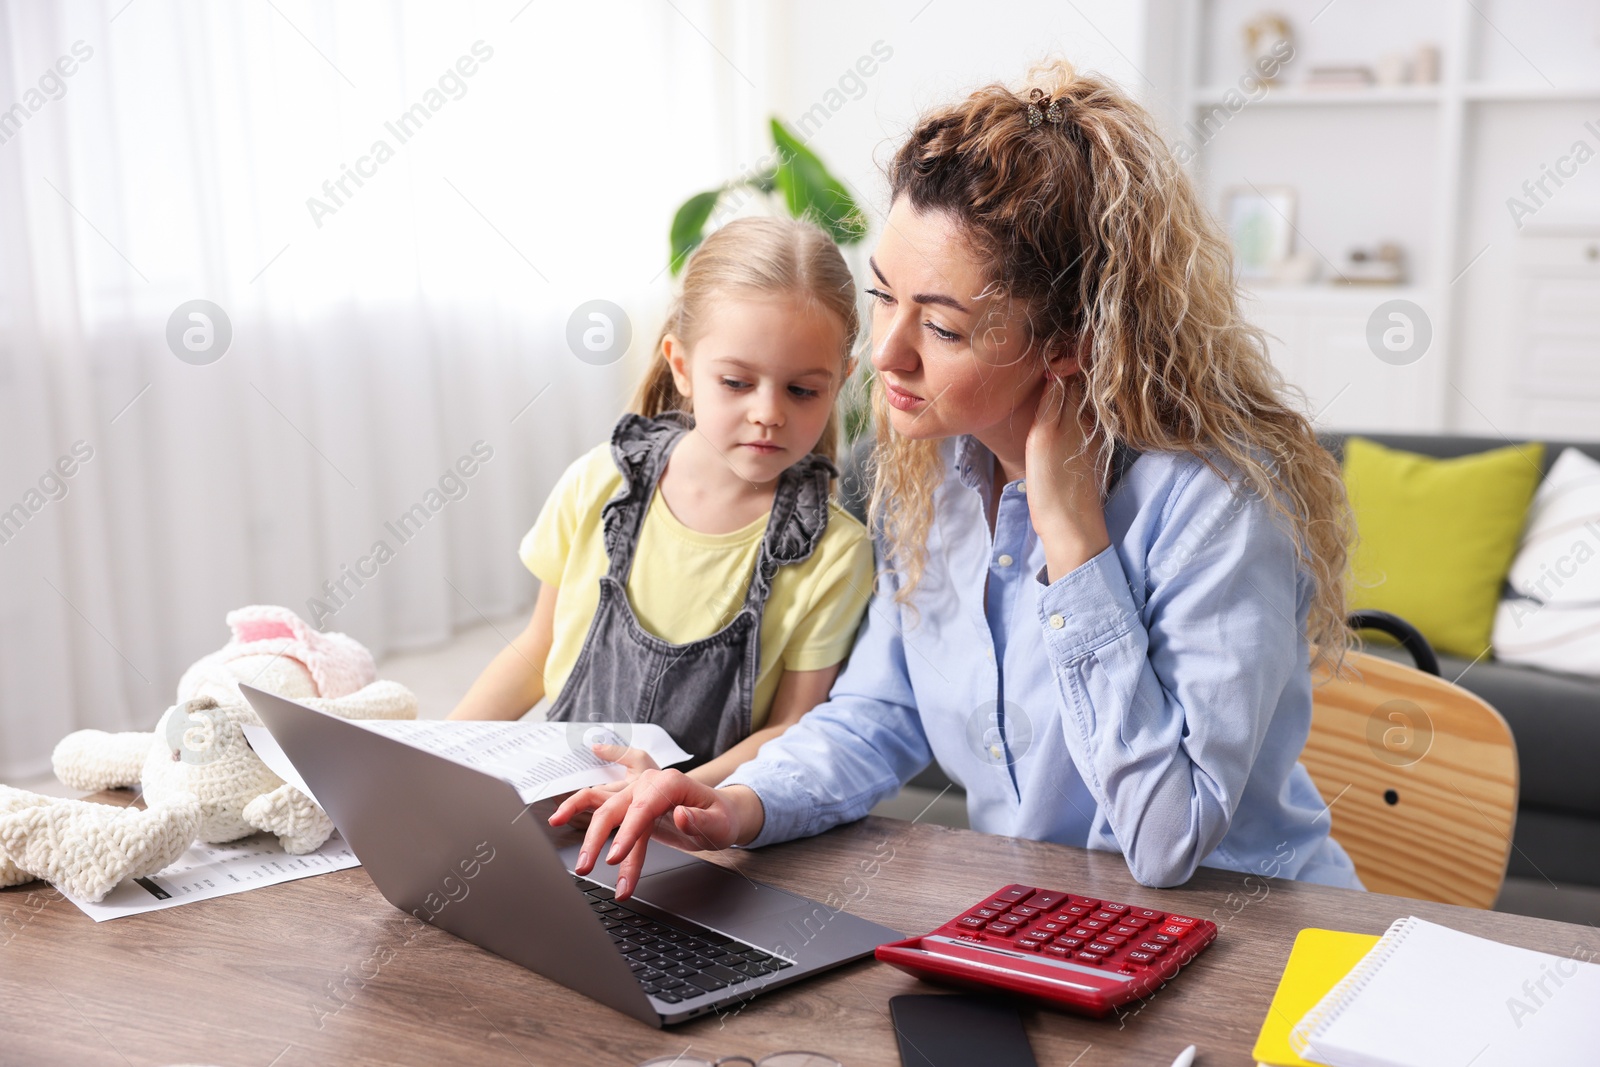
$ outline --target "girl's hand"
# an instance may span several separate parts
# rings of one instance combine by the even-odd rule
[[[1045,549],[1048,577],[1052,582],[1096,556],[1110,544],[1102,503],[1103,483],[1092,451],[1081,451],[1093,430],[1092,411],[1078,412],[1085,392],[1081,375],[1074,373],[1065,378],[1048,380],[1026,440],[1024,465],[1030,520]]]
[[[562,826],[581,812],[592,813],[576,869],[578,874],[588,874],[613,828],[617,836],[605,858],[607,864],[620,864],[616,886],[617,898],[626,899],[636,887],[650,838],[655,836],[670,845],[690,851],[717,850],[754,839],[763,821],[759,800],[751,790],[740,786],[724,791],[712,789],[675,770],[643,769],[616,791],[588,788],[570,795],[548,819],[552,826]]]

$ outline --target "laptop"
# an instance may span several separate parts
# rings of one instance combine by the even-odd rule
[[[614,900],[615,869],[600,863],[587,879],[574,874],[581,835],[551,827],[502,779],[278,696],[241,684],[243,693],[389,902],[412,915],[652,1026],[679,1023],[868,955],[902,934],[652,841],[634,896],[624,903]]]

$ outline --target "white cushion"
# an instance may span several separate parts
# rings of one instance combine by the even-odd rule
[[[1533,498],[1522,540],[1507,579],[1508,587],[1497,611],[1492,637],[1493,655],[1502,661],[1600,677],[1600,462],[1570,447],[1559,456]]]

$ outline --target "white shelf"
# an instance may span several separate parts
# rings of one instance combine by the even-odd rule
[[[1312,88],[1291,84],[1267,90],[1265,94],[1253,99],[1246,96],[1248,102],[1242,110],[1260,107],[1315,107],[1353,105],[1438,104],[1442,98],[1440,87],[1436,85],[1417,85],[1388,87]],[[1197,91],[1193,101],[1196,108],[1223,106],[1226,94],[1244,95],[1241,90],[1230,87],[1209,87]]]
[[[1577,87],[1554,87],[1542,84],[1520,84],[1466,83],[1462,88],[1463,96],[1468,100],[1488,102],[1523,102],[1600,101],[1600,85]]]
[[[1331,307],[1356,306],[1366,307],[1376,302],[1393,299],[1408,299],[1423,303],[1437,295],[1434,288],[1413,283],[1396,285],[1354,284],[1263,285],[1253,288],[1244,283],[1245,298],[1264,303],[1280,303],[1313,304]]]

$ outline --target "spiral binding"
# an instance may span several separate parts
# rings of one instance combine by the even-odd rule
[[[1379,941],[1353,970],[1344,978],[1294,1027],[1289,1036],[1289,1044],[1294,1053],[1303,1059],[1315,1036],[1319,1036],[1326,1026],[1331,1025],[1381,968],[1388,958],[1416,927],[1416,917],[1405,917],[1395,921]]]

